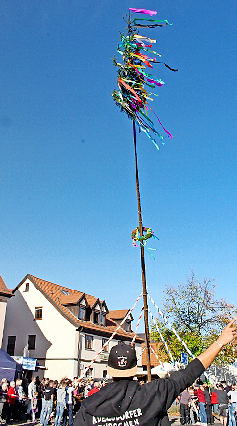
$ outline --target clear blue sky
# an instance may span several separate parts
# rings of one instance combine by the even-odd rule
[[[157,19],[168,19],[173,25],[158,29],[141,31],[141,35],[147,35],[158,40],[154,49],[162,54],[162,59],[179,72],[173,73],[162,65],[155,65],[154,74],[166,82],[165,86],[156,90],[158,96],[152,105],[165,126],[175,136],[158,151],[144,134],[138,135],[138,155],[143,219],[144,225],[152,227],[160,240],[154,243],[156,261],[146,254],[147,281],[150,293],[159,305],[165,283],[180,284],[193,269],[201,281],[204,277],[216,279],[217,297],[237,304],[236,280],[237,272],[236,254],[237,250],[236,109],[236,2],[230,0],[224,3],[216,0],[148,2],[143,0],[134,3],[130,1],[26,0],[20,1],[2,0],[0,7],[1,90],[0,105],[0,274],[9,288],[14,288],[28,272],[43,279],[89,293],[106,300],[109,309],[130,308],[141,290],[140,250],[133,248],[130,233],[137,225],[137,209],[132,132],[132,124],[113,102],[111,92],[116,86],[116,70],[111,61],[119,41],[119,32],[127,28],[123,18],[131,6],[158,10]]]

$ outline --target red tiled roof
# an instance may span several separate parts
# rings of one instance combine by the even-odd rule
[[[128,311],[128,309],[124,309],[126,310],[113,310],[109,311],[109,317],[112,319],[123,319],[126,315]]]
[[[12,295],[12,290],[8,289],[5,284],[5,283],[2,278],[0,274],[0,293],[6,295],[6,296],[11,295],[12,297],[13,293]]]
[[[70,294],[68,295],[62,294],[60,297],[60,301],[62,305],[77,304],[80,299],[83,295],[84,293],[78,291],[78,292],[74,294]]]
[[[77,290],[70,289],[41,279],[29,274],[19,283],[14,292],[24,283],[28,277],[31,281],[45,296],[63,316],[77,327],[82,326],[86,329],[92,332],[108,333],[111,334],[116,330],[117,326],[114,322],[110,321],[110,325],[106,326],[102,326],[88,321],[79,320],[64,304],[67,297],[74,301],[78,298],[78,300],[82,297],[83,293]],[[126,338],[128,340],[132,339],[135,333],[131,333],[124,331],[126,330],[119,329],[116,333],[117,336]],[[91,307],[92,307],[99,298],[86,294],[85,294],[85,297]],[[144,340],[137,336],[136,341],[140,343]],[[62,293],[62,291],[70,294],[67,295]],[[112,322],[115,325],[111,325]]]
[[[156,367],[154,366],[160,365],[160,363],[158,359],[156,357],[152,350],[150,350],[150,357],[151,367]],[[145,366],[147,365],[146,354],[146,350],[144,350],[142,354],[142,365]],[[150,347],[151,345],[154,350],[156,354],[157,353],[157,349],[159,345],[159,343],[150,343]],[[142,349],[146,346],[144,342],[142,345]]]

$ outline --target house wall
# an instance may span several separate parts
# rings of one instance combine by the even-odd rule
[[[2,296],[0,298],[0,348],[2,348],[2,344],[3,334],[5,318],[7,303],[7,299]]]
[[[9,300],[7,306],[2,349],[7,350],[8,336],[16,336],[16,342],[14,355],[19,356],[23,356],[23,350],[28,341],[28,335],[36,335],[36,349],[29,351],[29,357],[36,358],[40,365],[47,369],[33,373],[41,378],[45,376],[50,378],[59,380],[63,377],[67,377],[72,378],[83,373],[94,357],[101,350],[103,336],[94,335],[92,330],[90,334],[94,337],[92,350],[85,348],[85,332],[80,332],[76,331],[76,327],[67,320],[57,310],[35,286],[28,278],[16,291],[14,296]],[[103,372],[107,370],[107,364],[108,352],[103,352],[96,360],[92,366],[92,376],[98,378],[103,378]],[[138,364],[142,371],[142,358],[139,356],[141,352],[141,345],[136,344],[136,348],[138,360]],[[35,307],[42,307],[42,320],[35,320]],[[109,344],[109,349],[119,342],[114,338]],[[29,285],[29,291],[25,291],[27,282]]]
[[[71,378],[77,373],[78,367],[77,352],[78,354],[78,333],[75,326],[71,324],[68,320],[64,318],[34,285],[28,278],[19,288],[15,293],[15,297],[10,299],[7,306],[2,349],[7,350],[8,335],[16,335],[16,342],[14,355],[22,356],[24,347],[28,344],[28,335],[36,335],[36,345],[35,350],[30,350],[29,356],[38,360],[39,364],[47,368],[44,375],[53,379],[60,379],[63,375]],[[35,320],[35,307],[42,307],[42,320]],[[25,291],[25,283],[29,283],[29,291]],[[43,372],[39,370],[38,375],[43,376]]]

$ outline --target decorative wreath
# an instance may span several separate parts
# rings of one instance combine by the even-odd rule
[[[143,232],[146,232],[146,234],[139,237],[139,227],[138,227],[131,232],[131,237],[133,241],[133,246],[137,246],[136,243],[136,241],[143,242],[144,240],[144,242],[150,238],[154,235],[154,231],[150,228],[144,227],[142,228]]]

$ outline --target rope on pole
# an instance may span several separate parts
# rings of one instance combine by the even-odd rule
[[[149,294],[148,293],[148,297],[153,305],[154,305],[158,313],[163,319],[164,321],[170,328],[176,336],[179,341],[180,341],[187,351],[192,358],[196,358],[195,357],[189,349],[186,344],[179,335],[175,329],[169,321],[168,319],[159,308]]]
[[[151,312],[149,308],[149,312],[154,325],[159,334],[161,339],[164,344],[168,354],[170,358],[172,363],[174,364],[174,360],[171,352],[161,332]]]
[[[133,333],[135,333],[131,343],[131,345],[133,345],[135,341],[137,335],[137,331],[140,324],[141,319],[143,314],[143,307],[142,307],[140,315],[137,322],[135,332]]]

